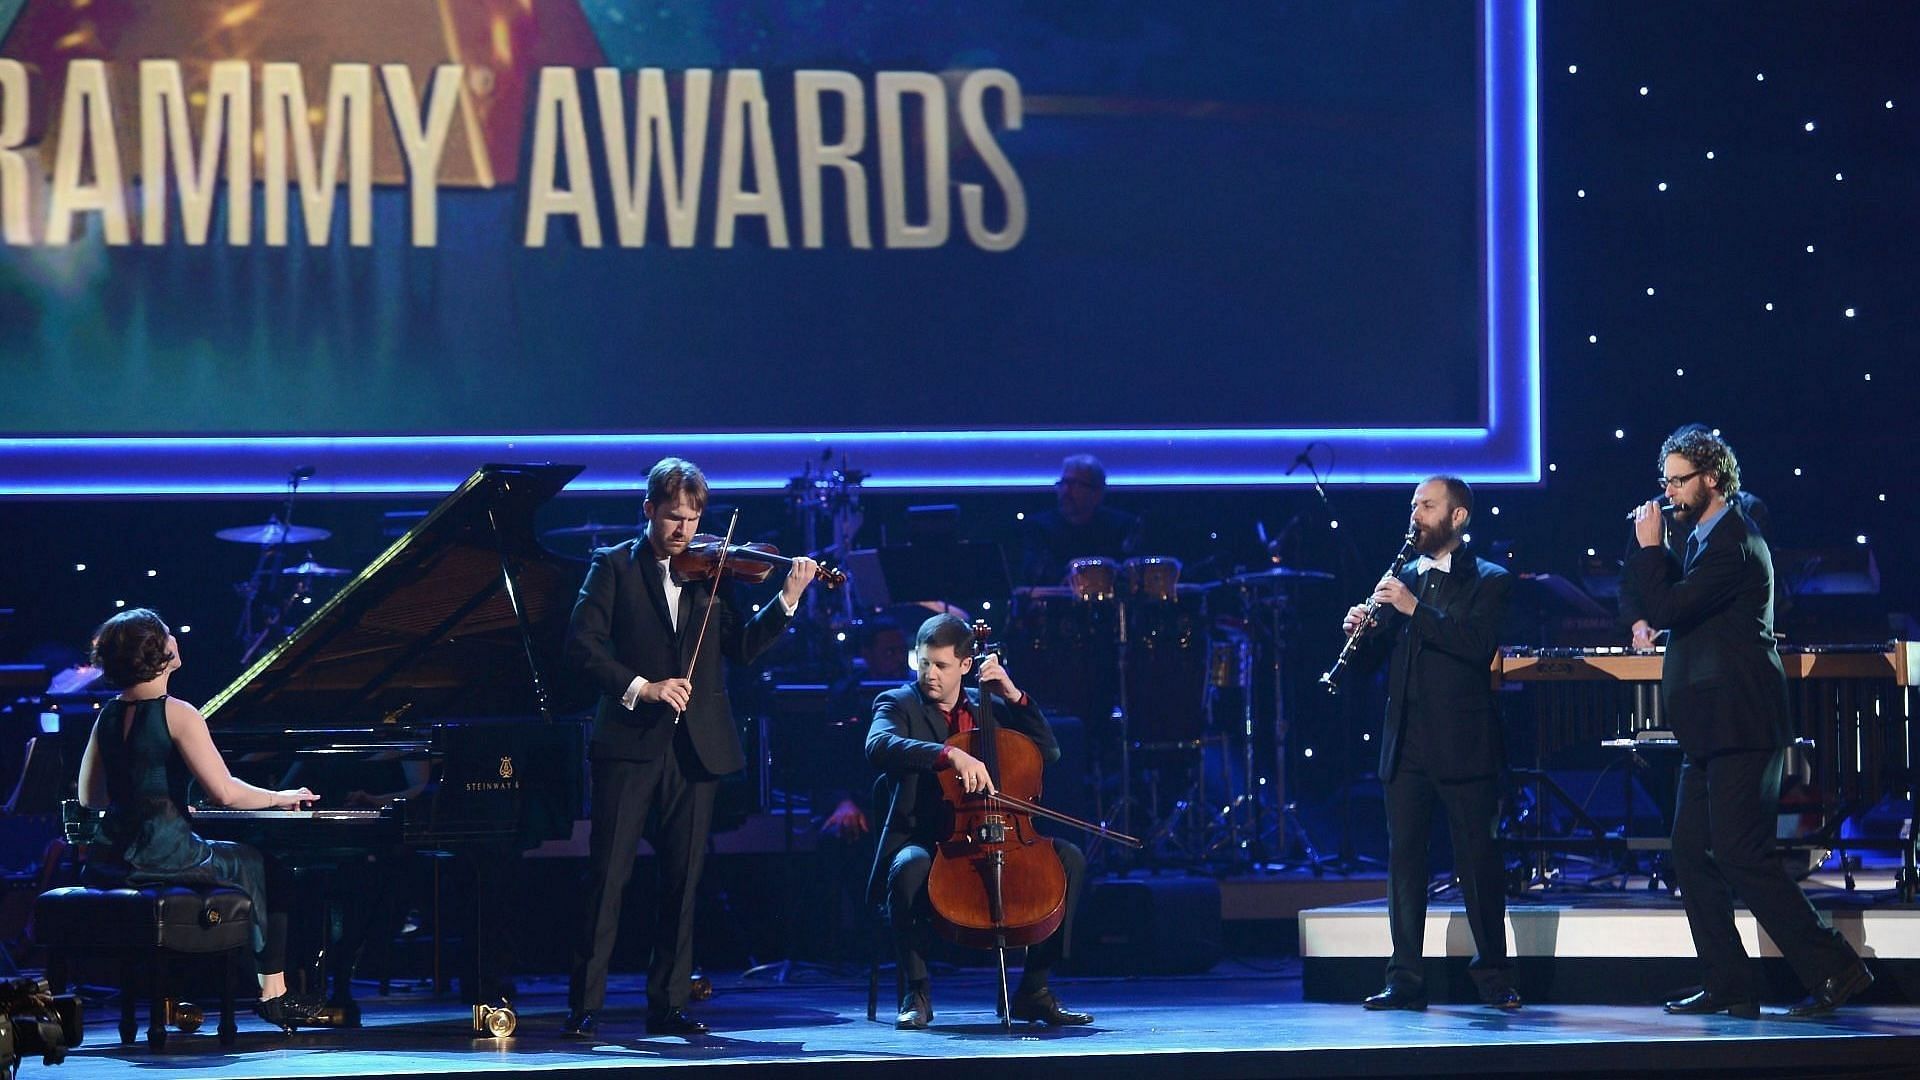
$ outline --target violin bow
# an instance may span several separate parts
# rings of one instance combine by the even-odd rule
[[[712,586],[696,639],[694,650],[688,662],[687,675],[690,689],[693,674],[710,622],[731,547],[731,539],[737,525],[739,511],[736,507],[733,513],[714,569]],[[675,724],[679,723],[684,715],[684,710],[676,711]]]

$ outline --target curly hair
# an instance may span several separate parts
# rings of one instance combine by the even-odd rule
[[[123,689],[151,680],[166,671],[176,655],[169,647],[170,629],[160,617],[150,609],[134,608],[117,614],[101,625],[95,633],[91,651],[91,663],[102,669],[105,680],[112,686]]]
[[[1694,469],[1716,474],[1719,479],[1719,493],[1729,499],[1739,490],[1740,480],[1738,461],[1733,448],[1717,433],[1698,425],[1690,425],[1677,430],[1663,442],[1657,467],[1664,471],[1666,457],[1677,454],[1688,460]]]

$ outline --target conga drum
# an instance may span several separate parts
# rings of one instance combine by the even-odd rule
[[[1195,748],[1205,735],[1208,662],[1208,625],[1201,588],[1190,586],[1172,588],[1170,600],[1133,598],[1127,605],[1127,664],[1128,738],[1138,750]]]
[[[1176,601],[1181,568],[1180,560],[1170,556],[1141,556],[1128,559],[1124,567],[1130,597],[1141,601],[1172,602]]]
[[[1113,560],[1101,557],[1075,558],[1069,562],[1065,580],[1067,588],[1076,599],[1087,603],[1099,603],[1114,600],[1117,594],[1118,566]]]
[[[1069,586],[1016,588],[1005,637],[1007,661],[1019,685],[1046,708],[1065,712],[1092,723],[1110,714],[1116,661],[1116,604],[1083,602]]]

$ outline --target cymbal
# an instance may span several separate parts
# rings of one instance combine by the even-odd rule
[[[1316,580],[1333,580],[1334,575],[1327,572],[1278,566],[1269,569],[1244,573],[1232,576],[1228,579],[1231,583],[1244,586],[1279,585],[1289,581]]]
[[[309,559],[299,564],[283,568],[280,572],[286,575],[295,575],[317,577],[326,577],[349,576],[353,571],[340,568],[324,566]]]
[[[545,539],[557,539],[580,536],[591,536],[621,533],[634,533],[638,531],[637,525],[613,525],[589,522],[583,524],[547,530],[540,535]]]
[[[294,525],[290,526],[275,522],[269,522],[265,524],[235,527],[216,531],[215,536],[220,539],[240,543],[263,545],[286,543],[304,543],[327,539],[331,534],[328,530],[316,527]]]

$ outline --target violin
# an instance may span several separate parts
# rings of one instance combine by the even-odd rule
[[[946,938],[963,946],[1001,949],[1038,944],[1058,929],[1065,915],[1066,874],[1051,841],[1035,830],[1034,817],[1065,823],[1136,848],[1141,841],[1038,805],[1044,759],[1031,738],[996,723],[991,693],[982,688],[974,730],[955,734],[945,742],[981,760],[993,780],[993,792],[967,794],[957,774],[949,770],[936,774],[951,820],[946,839],[937,845],[927,885],[936,929]],[[988,644],[989,626],[975,621],[975,666],[997,647]]]
[[[753,584],[765,582],[777,568],[790,568],[795,560],[780,554],[774,545],[758,543],[728,545],[721,536],[703,533],[692,536],[686,551],[671,558],[671,569],[681,580],[700,580],[712,578],[717,574]],[[821,564],[816,567],[815,578],[831,590],[847,582],[844,571]]]

